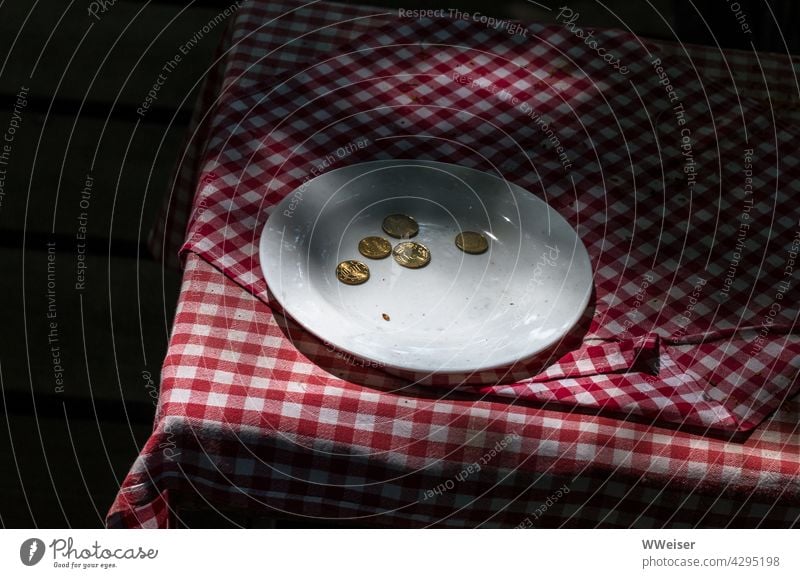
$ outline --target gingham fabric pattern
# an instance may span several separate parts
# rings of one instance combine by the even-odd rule
[[[771,53],[759,53],[757,57],[749,51],[725,49],[663,41],[650,41],[658,48],[660,53],[681,61],[685,66],[696,69],[698,74],[709,80],[719,81],[738,94],[769,104],[775,115],[783,120],[794,122],[800,121],[800,96],[798,92],[797,79],[800,72],[800,57],[794,55]]]
[[[800,215],[790,199],[799,182],[793,125],[776,130],[768,107],[707,81],[631,35],[613,31],[598,32],[596,39],[629,65],[630,77],[616,72],[562,27],[537,26],[536,42],[463,21],[400,20],[341,47],[338,53],[258,87],[240,87],[223,95],[213,119],[192,220],[183,250],[196,252],[267,303],[269,299],[257,256],[258,235],[272,207],[315,172],[331,151],[350,150],[334,166],[379,159],[413,158],[454,162],[495,173],[542,196],[575,225],[593,260],[596,298],[582,343],[569,352],[546,358],[556,364],[542,371],[529,365],[471,375],[469,384],[483,383],[482,392],[573,405],[727,431],[751,429],[799,387],[794,377],[800,364],[800,338],[794,334],[798,297],[793,263],[800,243]],[[697,343],[711,343],[715,353],[699,358]],[[462,376],[449,376],[437,385],[459,385]],[[356,138],[369,145],[347,149]]]
[[[187,131],[189,137],[176,165],[174,183],[164,202],[161,213],[148,237],[148,245],[152,254],[170,266],[179,266],[178,252],[183,243],[198,179],[199,166],[208,137],[207,124],[213,116],[217,99],[222,95],[222,82],[227,80],[225,90],[247,90],[271,74],[279,75],[326,55],[337,47],[361,34],[385,25],[395,15],[383,9],[326,2],[308,3],[296,0],[282,0],[278,2],[247,2],[240,7],[210,71]],[[719,81],[734,92],[769,104],[777,118],[800,121],[800,101],[796,81],[800,67],[800,57],[777,54],[761,54],[756,58],[751,52],[663,41],[647,40],[658,52],[679,61],[684,68],[695,70],[698,77]],[[542,25],[534,23],[527,26],[532,34],[542,29]],[[233,30],[237,35],[234,43],[230,37]]]
[[[800,400],[787,401],[747,436],[711,436],[640,422],[540,406],[384,381],[357,383],[364,377],[355,364],[347,364],[310,336],[288,340],[287,331],[299,336],[301,330],[197,256],[189,254],[169,353],[165,361],[155,429],[125,480],[106,520],[109,527],[173,527],[180,524],[181,512],[197,508],[218,509],[243,522],[260,517],[282,518],[293,516],[390,526],[503,527],[726,527],[790,527],[800,522]]]
[[[201,90],[200,97],[187,129],[187,137],[178,160],[171,188],[157,220],[149,234],[147,244],[154,257],[173,267],[179,264],[178,251],[185,239],[186,229],[214,114],[218,100],[228,93],[250,89],[272,75],[282,75],[299,65],[327,55],[340,44],[353,40],[377,26],[384,25],[391,14],[376,8],[330,3],[290,1],[275,2],[246,2],[241,5],[228,28]]]

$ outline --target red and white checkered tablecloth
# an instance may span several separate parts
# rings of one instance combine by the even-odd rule
[[[789,199],[797,190],[796,127],[754,92],[731,91],[722,78],[685,65],[670,48],[615,31],[597,31],[596,40],[630,68],[626,76],[616,72],[563,26],[530,25],[526,36],[512,36],[466,21],[400,20],[338,5],[250,4],[241,10],[228,35],[232,43],[206,93],[200,141],[177,184],[198,183],[184,249],[189,252],[176,323],[162,377],[162,395],[154,433],[125,482],[108,518],[109,525],[169,525],[172,508],[205,500],[214,507],[326,517],[368,517],[377,523],[492,525],[597,522],[622,525],[674,523],[793,523],[800,504],[800,467],[796,390],[800,341],[795,331],[798,296],[794,261],[800,241],[799,212]],[[341,148],[350,151],[329,168],[375,159],[416,158],[454,162],[496,173],[542,196],[575,226],[593,259],[596,297],[577,334],[552,354],[555,363],[475,376],[468,382],[409,387],[407,381],[343,358],[272,310],[257,260],[257,237],[272,206],[317,171],[322,160]],[[308,46],[286,42],[317,27]],[[334,31],[349,16],[341,37]],[[356,139],[368,146],[345,148]]]
[[[283,0],[276,2],[246,2],[239,9],[229,28],[204,85],[187,132],[188,136],[177,166],[170,193],[165,200],[160,217],[149,234],[148,245],[154,256],[171,266],[179,266],[178,252],[183,243],[209,134],[208,128],[223,90],[246,90],[258,85],[260,80],[271,75],[278,76],[329,54],[337,47],[394,20],[395,12],[383,9],[324,2],[308,3],[296,0]],[[795,79],[800,69],[800,57],[776,54],[755,56],[750,52],[735,50],[721,51],[712,47],[648,40],[650,44],[704,78],[720,81],[736,93],[773,104],[775,116],[794,121],[800,120],[800,100]],[[530,24],[528,36],[540,29],[540,24]]]
[[[703,435],[636,421],[488,397],[438,391],[381,379],[361,384],[362,372],[278,314],[196,255],[189,254],[171,344],[162,375],[162,393],[154,431],[126,479],[107,519],[111,527],[165,527],[176,523],[181,510],[202,507],[279,518],[290,515],[388,525],[499,526],[535,525],[682,526],[785,526],[797,522],[800,515],[800,400],[788,401],[746,437]]]
[[[267,2],[250,0],[242,3],[228,27],[208,75],[201,89],[198,104],[193,113],[187,132],[187,138],[178,162],[170,193],[165,200],[160,216],[148,237],[148,245],[154,256],[170,266],[179,266],[178,252],[185,240],[185,234],[201,170],[218,99],[228,92],[251,89],[258,86],[263,79],[284,74],[302,64],[316,60],[330,53],[337,47],[389,22],[393,13],[375,8],[324,2],[305,2],[294,0]]]

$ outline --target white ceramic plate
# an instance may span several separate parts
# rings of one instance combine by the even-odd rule
[[[573,328],[587,306],[592,288],[592,271],[586,249],[571,226],[543,201],[523,189],[490,174],[450,164],[424,161],[399,160],[370,162],[334,170],[307,182],[273,209],[260,239],[260,261],[270,291],[289,315],[330,347],[385,367],[424,373],[461,373],[511,365],[553,345]],[[413,216],[421,230],[413,240],[425,244],[431,252],[431,263],[418,270],[401,267],[392,257],[375,261],[362,256],[356,247],[361,238],[378,234],[397,244],[380,229],[385,216],[396,213]],[[370,266],[370,281],[353,287],[339,282],[335,273],[338,262],[355,258]],[[490,242],[489,250],[480,256],[463,253],[454,245],[454,237],[461,231],[480,231]]]

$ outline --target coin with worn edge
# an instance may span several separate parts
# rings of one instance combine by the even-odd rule
[[[405,267],[414,269],[423,267],[430,262],[430,252],[426,246],[416,242],[404,242],[396,245],[393,251],[394,259],[401,265]]]
[[[348,260],[338,263],[336,270],[336,275],[340,282],[350,285],[358,285],[364,283],[369,279],[370,275],[369,269],[367,265],[357,260]]]
[[[407,215],[397,214],[393,214],[388,216],[383,220],[382,227],[387,234],[398,239],[408,239],[414,237],[419,232],[419,227],[415,220]]]
[[[463,251],[470,254],[480,254],[484,252],[488,249],[488,242],[484,236],[479,233],[470,231],[466,231],[459,234],[455,237],[455,243],[458,248]]]
[[[359,252],[366,257],[373,259],[382,259],[389,256],[391,254],[392,248],[391,243],[387,240],[381,237],[375,236],[371,236],[362,239],[358,245]]]

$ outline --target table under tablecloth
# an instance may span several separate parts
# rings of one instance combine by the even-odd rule
[[[195,116],[192,135],[155,245],[171,252],[179,239],[186,259],[178,310],[164,368],[155,430],[126,479],[107,519],[110,526],[169,526],[180,509],[201,506],[267,516],[296,515],[410,525],[527,525],[791,524],[800,512],[800,438],[798,432],[796,302],[794,259],[798,229],[794,110],[768,105],[776,89],[765,92],[756,71],[794,69],[782,58],[642,41],[620,31],[596,31],[596,40],[628,65],[630,77],[612,69],[566,26],[530,24],[527,35],[511,36],[472,22],[398,19],[397,15],[338,4],[246,3],[236,16]],[[535,373],[526,367],[422,386],[347,358],[287,320],[267,293],[254,246],[270,208],[316,172],[316,161],[341,148],[349,151],[335,166],[382,158],[448,159],[496,173],[541,195],[576,227],[594,262],[596,295],[581,334]],[[527,151],[518,157],[508,152],[515,145]],[[347,148],[356,137],[371,144]]]

